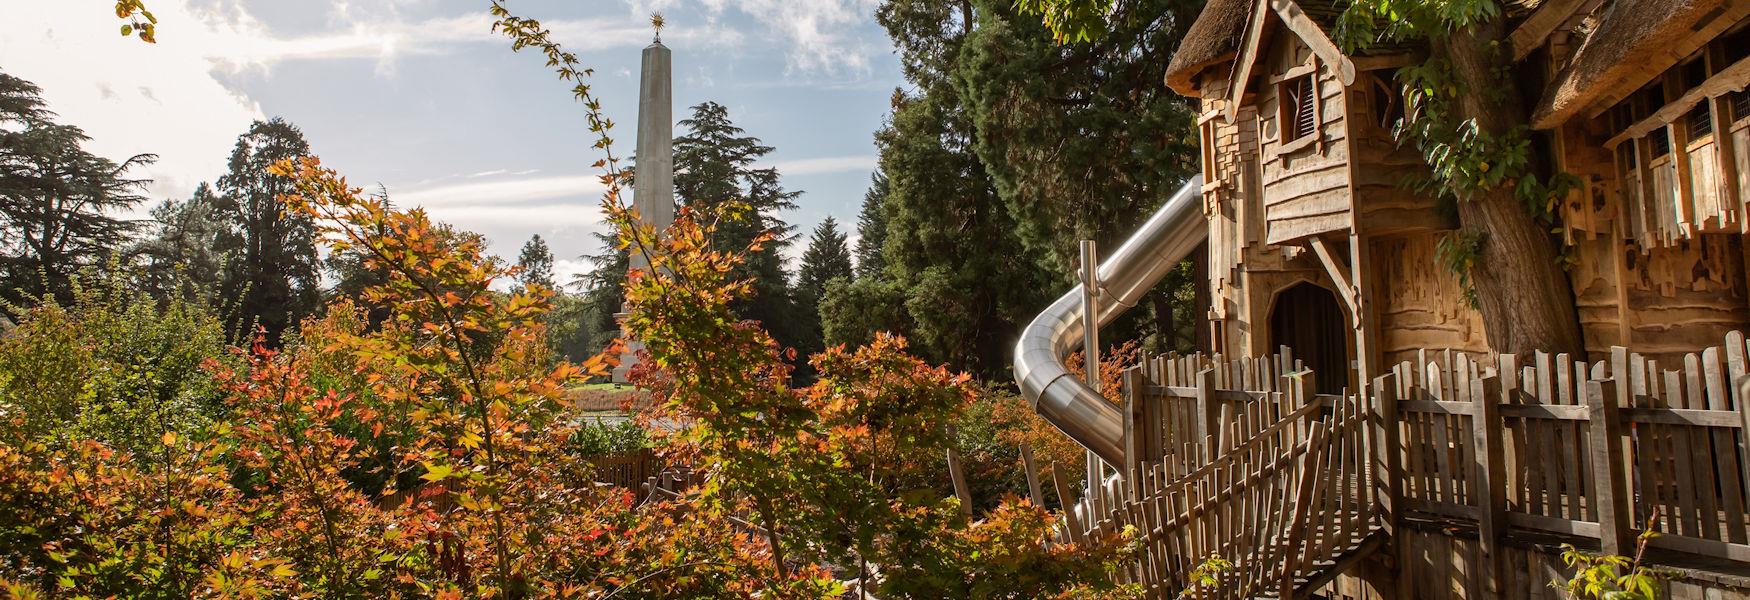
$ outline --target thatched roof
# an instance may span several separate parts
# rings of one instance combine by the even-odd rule
[[[1644,85],[1678,62],[1690,51],[1684,41],[1694,34],[1704,16],[1718,16],[1722,0],[1617,0],[1599,16],[1598,26],[1577,48],[1567,66],[1552,78],[1532,118],[1533,128],[1550,129],[1602,105],[1616,101]]]
[[[1166,84],[1175,91],[1186,96],[1200,96],[1195,80],[1197,75],[1207,68],[1225,63],[1232,59],[1245,33],[1248,17],[1253,5],[1253,0],[1209,0],[1196,21],[1191,25],[1169,64],[1166,76]]]

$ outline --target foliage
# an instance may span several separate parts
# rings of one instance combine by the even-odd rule
[[[29,441],[59,446],[78,440],[93,440],[148,460],[160,453],[159,437],[166,432],[189,436],[226,416],[212,377],[200,368],[205,361],[224,358],[224,340],[219,320],[207,311],[204,298],[174,298],[161,302],[131,287],[129,273],[117,267],[109,274],[75,278],[66,305],[51,297],[29,309],[15,308],[11,317],[18,324],[0,340],[0,419],[15,418],[16,431]]]
[[[516,280],[524,286],[538,286],[549,290],[554,289],[553,256],[545,240],[537,234],[531,237],[521,250],[518,259]]]
[[[1090,42],[1104,37],[1108,30],[1105,18],[1112,10],[1116,0],[1017,0],[1014,5],[1023,14],[1041,17],[1045,26],[1052,32],[1054,41],[1060,44],[1075,42]]]
[[[828,282],[818,308],[821,321],[823,342],[827,346],[842,344],[861,345],[871,343],[878,333],[900,333],[911,329],[910,318],[905,306],[906,292],[904,285],[895,280],[877,275],[859,277],[854,280],[833,280]]]
[[[623,420],[616,423],[608,423],[597,420],[583,422],[573,433],[569,442],[571,451],[582,456],[592,456],[625,452],[653,447],[653,443],[644,427],[632,420]]]
[[[736,315],[762,323],[783,346],[805,350],[812,346],[803,329],[794,325],[796,306],[789,289],[781,253],[788,244],[794,228],[779,217],[777,212],[794,208],[800,192],[783,190],[776,168],[755,166],[774,149],[733,124],[724,106],[708,101],[692,107],[690,117],[679,122],[686,132],[674,139],[675,192],[679,201],[718,221],[710,234],[714,249],[747,253],[747,258],[735,266],[737,278],[749,280],[752,293],[737,299]]]
[[[143,260],[139,285],[161,299],[175,295],[190,297],[198,291],[181,285],[190,282],[213,282],[218,280],[227,259],[217,248],[218,235],[227,227],[219,219],[216,196],[211,186],[203,181],[189,198],[184,200],[167,200],[150,211],[152,231],[138,240],[131,252]]]
[[[255,326],[265,330],[267,344],[277,347],[285,330],[316,311],[319,303],[320,266],[315,244],[315,227],[310,216],[283,211],[278,196],[291,192],[289,180],[269,174],[270,167],[280,161],[308,155],[311,149],[298,128],[278,117],[267,121],[257,121],[239,138],[229,159],[227,173],[217,180],[217,218],[228,227],[217,237],[216,247],[227,259],[220,285],[221,297],[237,305],[227,313],[227,331],[234,343],[242,344],[251,339]]]
[[[1231,570],[1233,566],[1232,562],[1212,553],[1196,566],[1186,578],[1192,584],[1181,591],[1178,597],[1183,598],[1201,598],[1205,593],[1215,590],[1219,582],[1219,575]]]
[[[856,260],[856,277],[863,278],[877,276],[885,271],[885,260],[882,253],[886,237],[886,220],[884,212],[884,202],[888,193],[889,181],[886,175],[878,169],[871,175],[870,187],[865,193],[856,225],[858,240],[855,250]]]
[[[115,15],[124,22],[120,29],[120,34],[124,37],[137,35],[140,40],[147,43],[155,43],[157,19],[144,5],[143,0],[117,0],[115,7]]]
[[[975,526],[959,515],[958,501],[944,497],[941,471],[918,468],[922,457],[943,456],[954,440],[944,424],[954,422],[974,398],[969,378],[905,355],[903,339],[883,334],[861,349],[834,347],[812,359],[820,378],[808,389],[788,386],[789,369],[777,344],[752,322],[733,319],[731,305],[752,283],[732,276],[745,253],[714,249],[715,220],[686,207],[663,236],[644,226],[625,207],[607,206],[625,247],[648,257],[650,272],[634,272],[627,285],[628,331],[646,344],[650,358],[633,375],[655,394],[655,417],[678,425],[664,437],[696,465],[710,465],[700,499],[716,511],[748,513],[771,539],[775,572],[783,574],[790,562],[875,563],[886,574],[875,587],[878,594],[906,597],[1026,597],[1064,593],[1116,593],[1105,570],[1121,558],[1123,545],[1112,540],[1099,553],[1039,544],[1052,520],[1037,508],[1006,503]],[[764,235],[749,244],[752,251],[767,240]]]
[[[0,71],[0,299],[18,303],[37,296],[66,294],[74,274],[83,268],[98,265],[113,249],[121,247],[135,225],[114,216],[145,200],[141,193],[146,181],[127,177],[129,171],[157,160],[154,155],[140,154],[118,163],[85,150],[89,137],[78,127],[56,123],[42,101],[40,88],[32,83]]]
[[[1637,538],[1636,552],[1633,558],[1581,551],[1570,544],[1563,544],[1562,558],[1565,564],[1576,571],[1567,582],[1550,584],[1563,590],[1577,600],[1591,599],[1600,600],[1653,600],[1663,597],[1661,593],[1664,582],[1671,580],[1676,575],[1668,570],[1642,565],[1642,560],[1650,541],[1658,535],[1653,526],[1657,517],[1649,518],[1648,525]]]
[[[854,277],[851,251],[845,234],[839,231],[835,220],[828,215],[815,229],[803,257],[792,292],[794,299],[794,317],[799,323],[800,337],[798,351],[811,355],[825,349],[822,327],[821,304],[831,283],[848,281]],[[810,374],[811,364],[800,369],[804,379]]]

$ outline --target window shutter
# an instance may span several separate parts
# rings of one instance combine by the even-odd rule
[[[1317,129],[1315,103],[1317,99],[1312,80],[1312,76],[1308,75],[1297,79],[1294,84],[1296,91],[1296,101],[1294,125],[1295,139],[1313,135]]]

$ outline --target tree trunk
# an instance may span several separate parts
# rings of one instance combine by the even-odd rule
[[[1584,357],[1584,347],[1570,281],[1560,265],[1556,241],[1525,208],[1513,189],[1513,181],[1492,188],[1459,195],[1458,214],[1463,229],[1483,234],[1477,255],[1469,270],[1491,350],[1511,354],[1538,350]],[[1528,121],[1523,99],[1505,67],[1511,65],[1505,25],[1498,19],[1456,32],[1436,43],[1436,49],[1451,61],[1455,85],[1472,92],[1462,94],[1455,105],[1454,124],[1473,118],[1481,130],[1498,140]]]

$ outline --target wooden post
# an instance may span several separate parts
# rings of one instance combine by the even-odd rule
[[[1506,481],[1503,457],[1503,423],[1499,409],[1501,381],[1492,375],[1471,381],[1471,394],[1475,409],[1471,421],[1471,430],[1479,479],[1477,483],[1480,493],[1474,494],[1478,513],[1480,542],[1484,560],[1482,579],[1491,595],[1501,595],[1502,558],[1501,545],[1506,527]]]
[[[1391,541],[1396,559],[1396,586],[1397,597],[1411,598],[1413,574],[1410,570],[1410,545],[1400,536],[1403,506],[1403,481],[1405,476],[1402,465],[1404,452],[1398,406],[1399,398],[1398,392],[1400,383],[1394,373],[1380,376],[1373,380],[1373,397],[1376,415],[1382,432],[1376,439],[1377,445],[1375,452],[1381,455],[1379,482],[1382,488],[1378,494],[1383,530]]]
[[[1632,514],[1629,507],[1629,495],[1621,439],[1621,424],[1618,417],[1617,390],[1624,373],[1613,373],[1613,379],[1587,381],[1587,399],[1589,410],[1590,459],[1595,483],[1594,500],[1597,504],[1602,552],[1608,555],[1624,555],[1633,549]]]
[[[947,431],[949,442],[947,453],[948,465],[953,486],[956,494],[960,501],[960,511],[965,517],[970,517],[972,513],[972,501],[961,464],[957,445],[954,440],[955,436],[955,428],[951,425],[947,425]]]
[[[1079,542],[1084,538],[1084,532],[1078,520],[1076,513],[1076,505],[1069,489],[1069,484],[1062,472],[1062,467],[1053,463],[1052,470],[1054,486],[1061,505],[1064,518],[1065,527],[1068,532],[1067,536],[1070,541]],[[1090,510],[1089,523],[1095,522]]]
[[[1215,394],[1216,383],[1215,370],[1211,368],[1199,371],[1197,375],[1195,407],[1197,422],[1196,440],[1200,442],[1219,438],[1221,429],[1221,408]]]
[[[1738,394],[1735,408],[1739,411],[1744,425],[1739,432],[1739,448],[1741,459],[1741,468],[1743,472],[1741,481],[1750,481],[1750,375],[1746,375],[1739,378],[1735,383]],[[1750,223],[1750,213],[1744,217]]]
[[[1036,465],[1030,446],[1027,442],[1022,442],[1019,447],[1022,459],[1031,500],[1036,507],[1045,508],[1045,500],[1042,490],[1042,486],[1040,482]]]

